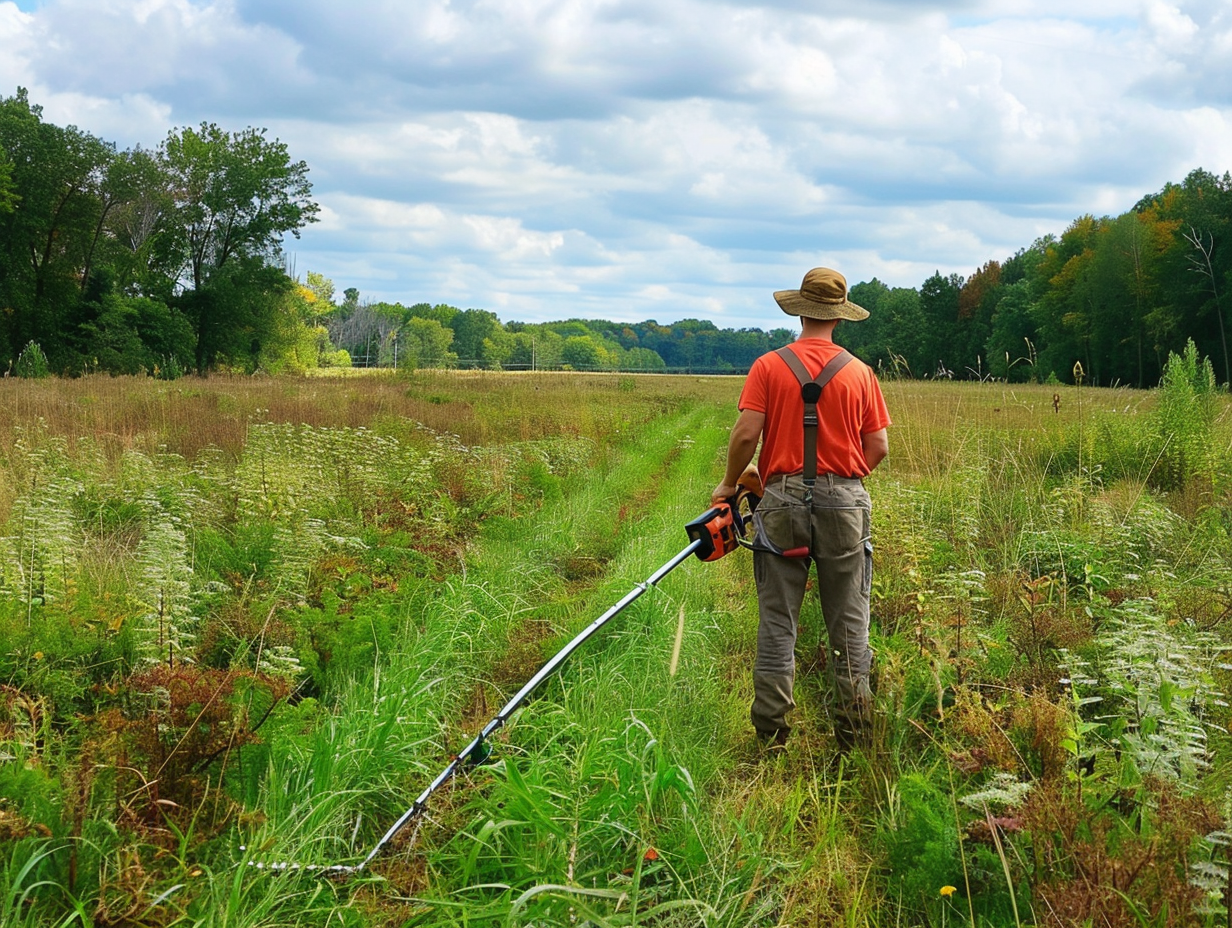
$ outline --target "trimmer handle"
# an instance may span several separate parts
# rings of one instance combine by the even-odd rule
[[[737,496],[727,501],[737,509],[742,502],[747,502],[750,515],[756,508],[764,493],[764,485],[755,466],[751,465],[745,469],[737,483],[739,488]],[[750,519],[745,518],[746,525]]]
[[[739,547],[753,512],[760,501],[763,489],[761,481],[755,468],[750,467],[740,476],[737,493],[688,522],[685,527],[689,538],[700,543],[694,554],[701,560],[714,562]]]

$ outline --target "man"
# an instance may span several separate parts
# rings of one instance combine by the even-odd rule
[[[871,723],[869,596],[871,583],[870,500],[862,481],[888,453],[887,427],[890,420],[878,382],[870,368],[835,344],[832,337],[839,320],[865,320],[869,312],[848,300],[845,277],[826,267],[807,272],[800,289],[775,292],[774,297],[785,313],[801,317],[802,336],[785,350],[795,354],[802,366],[774,351],[760,357],[750,370],[739,401],[740,414],[730,436],[725,476],[712,495],[715,502],[735,496],[737,482],[761,442],[758,468],[766,490],[755,516],[754,569],[759,608],[758,648],[753,673],[752,723],[762,741],[783,745],[790,730],[786,715],[793,709],[794,653],[800,609],[812,562],[817,566],[819,596],[829,641],[834,697],[833,718],[836,737],[842,750],[850,749]],[[803,380],[814,377],[833,362],[835,368],[820,375],[829,378],[816,399],[816,462],[814,484],[808,486],[804,452],[806,439]]]

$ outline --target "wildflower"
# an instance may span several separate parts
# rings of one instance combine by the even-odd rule
[[[939,892],[942,897],[951,897],[956,891],[956,887],[951,885],[946,885],[940,888]]]

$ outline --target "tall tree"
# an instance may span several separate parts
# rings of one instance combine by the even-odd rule
[[[451,366],[458,360],[458,355],[450,349],[454,338],[452,330],[443,325],[437,319],[422,317],[411,317],[400,330],[403,351],[398,365],[412,368],[423,367],[446,367]]]
[[[972,274],[962,285],[958,300],[958,324],[957,331],[960,353],[959,363],[962,373],[973,372],[981,378],[989,371],[990,360],[986,355],[986,346],[993,327],[993,316],[1004,289],[1001,280],[1001,266],[999,262],[990,260]]]
[[[1166,291],[1170,311],[1167,316],[1157,310],[1151,314],[1157,329],[1171,329],[1167,345],[1160,347],[1163,353],[1182,350],[1186,339],[1192,336],[1200,353],[1219,359],[1225,381],[1232,382],[1232,333],[1228,318],[1232,309],[1225,295],[1232,281],[1232,174],[1219,176],[1200,168],[1190,172],[1180,184],[1167,183],[1160,192],[1143,198],[1134,209],[1139,212],[1155,210],[1162,222],[1174,224],[1171,245],[1161,258],[1160,288]]]
[[[168,245],[172,200],[169,182],[157,153],[139,147],[118,154],[109,168],[105,182],[107,200],[102,227],[110,241],[106,257],[115,272],[117,284],[123,289],[132,289],[168,301],[174,292],[179,269],[173,250]]]
[[[225,291],[234,296],[267,292],[267,275],[258,274],[247,288],[241,277],[277,260],[283,236],[288,233],[298,237],[301,227],[315,221],[319,207],[310,198],[311,186],[305,161],[292,161],[284,143],[266,138],[265,131],[251,128],[233,134],[206,122],[198,129],[186,128],[170,133],[159,153],[169,180],[172,199],[167,242],[177,262],[179,284],[193,292],[186,309],[197,334],[196,365],[202,374],[222,350],[219,335],[234,306],[225,309],[218,297],[205,295],[217,276],[226,268]],[[268,301],[244,299],[244,305],[254,309]],[[259,329],[260,320],[250,320]]]
[[[1032,286],[1042,295],[1033,305],[1033,320],[1039,337],[1038,362],[1042,377],[1054,374],[1061,378],[1067,377],[1076,361],[1081,361],[1088,375],[1093,367],[1090,349],[1091,327],[1091,276],[1088,271],[1102,221],[1086,214],[1074,221],[1059,238],[1046,247],[1043,259],[1034,266]]]
[[[1191,260],[1191,269],[1200,275],[1204,281],[1204,285],[1209,286],[1214,305],[1214,313],[1218,326],[1224,362],[1225,383],[1232,383],[1232,361],[1229,357],[1228,341],[1220,295],[1219,281],[1220,277],[1216,270],[1216,254],[1214,233],[1200,232],[1191,225],[1181,236],[1192,249]]]
[[[454,334],[453,348],[461,362],[472,366],[485,360],[484,341],[492,339],[502,327],[499,318],[492,312],[476,309],[468,309],[454,315],[446,324],[451,328]]]
[[[80,295],[84,280],[83,267],[91,250],[100,210],[99,190],[115,147],[74,127],[62,128],[43,121],[41,107],[30,104],[27,92],[20,88],[14,97],[0,99],[0,144],[11,163],[10,192],[19,198],[11,212],[0,211],[0,303],[9,310],[4,321],[10,352],[32,339],[46,341],[49,355],[55,359],[60,346],[68,310]]]
[[[886,358],[884,363],[898,375],[909,376],[925,376],[932,370],[929,358],[931,352],[926,344],[927,323],[921,307],[921,294],[913,288],[893,288],[878,304],[878,311],[886,320]]]
[[[925,323],[920,353],[921,368],[916,369],[916,374],[931,375],[946,375],[963,369],[963,359],[957,337],[959,313],[959,300],[964,281],[960,275],[954,274],[944,277],[938,271],[924,282],[920,289],[920,307]]]
[[[992,322],[992,328],[986,345],[989,372],[1008,381],[1027,381],[1037,379],[1035,348],[1036,333],[1031,313],[1032,304],[1029,283],[1025,278],[1002,287]]]

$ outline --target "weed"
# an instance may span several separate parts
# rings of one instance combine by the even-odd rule
[[[13,365],[13,373],[16,377],[28,379],[40,379],[50,377],[51,373],[49,364],[45,354],[39,345],[32,340],[22,349]]]
[[[1163,489],[1177,489],[1196,479],[1210,479],[1213,464],[1212,455],[1213,439],[1212,428],[1217,409],[1217,386],[1210,358],[1200,358],[1191,338],[1182,354],[1170,353],[1161,380],[1154,422],[1161,448],[1158,464],[1152,472],[1152,483]]]

